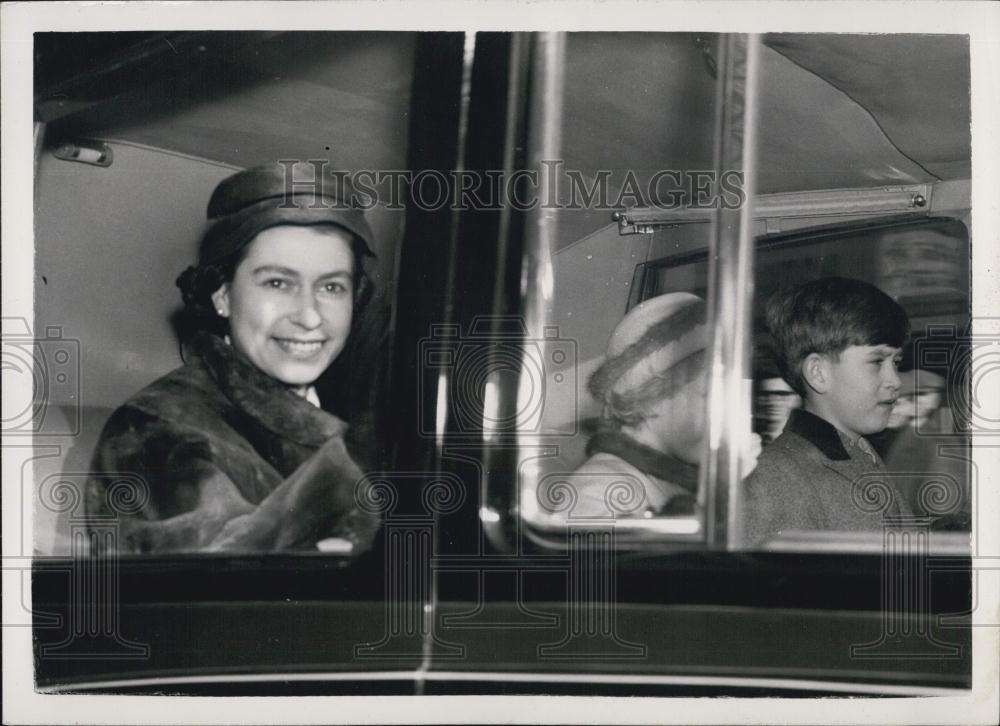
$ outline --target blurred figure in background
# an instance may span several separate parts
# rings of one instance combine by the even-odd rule
[[[968,452],[964,441],[954,438],[955,429],[950,408],[943,405],[946,382],[942,376],[927,370],[916,369],[900,374],[902,385],[882,441],[887,470],[898,475],[898,487],[915,514],[934,516],[936,529],[969,529],[971,509],[968,488]]]
[[[946,383],[943,377],[933,372],[921,369],[916,369],[901,374],[902,384],[899,396],[891,413],[887,429],[891,431],[899,431],[909,428],[918,428],[922,431],[940,433],[951,430],[950,411],[941,406]]]
[[[757,426],[765,445],[778,437],[783,430],[793,410],[801,407],[802,399],[780,376],[762,378],[758,384],[755,410],[757,414]]]

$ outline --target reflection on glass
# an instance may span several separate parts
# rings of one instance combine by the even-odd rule
[[[792,411],[801,405],[801,397],[779,376],[760,379],[754,403],[755,415],[755,427],[760,433],[764,444],[769,443],[780,435]]]
[[[953,412],[947,401],[947,382],[944,376],[918,367],[900,374],[901,386],[899,396],[892,410],[886,431],[875,442],[881,451],[888,470],[898,474],[899,487],[903,493],[911,510],[918,514],[936,514],[935,509],[942,508],[928,497],[935,492],[955,501],[944,503],[947,511],[937,518],[937,529],[968,530],[971,525],[971,503],[969,499],[968,454],[963,450],[967,438],[956,429]]]

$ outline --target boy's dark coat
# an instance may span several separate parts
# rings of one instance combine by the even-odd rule
[[[264,551],[299,547],[312,548],[323,537],[338,536],[352,540],[355,552],[368,548],[377,526],[376,518],[355,506],[355,489],[363,475],[344,447],[345,422],[314,406],[262,372],[215,335],[199,334],[186,349],[186,364],[147,387],[114,412],[105,427],[95,454],[85,497],[89,517],[118,516],[117,550],[132,552],[149,552],[238,549]]]
[[[885,466],[879,458],[875,464],[861,456],[852,459],[834,427],[826,421],[802,409],[795,409],[782,434],[763,450],[756,468],[744,483],[744,500],[743,541],[746,546],[753,547],[789,530],[882,530],[885,516],[907,514],[909,510],[900,494],[887,477],[871,476],[885,473]]]

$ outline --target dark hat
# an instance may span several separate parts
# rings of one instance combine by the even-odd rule
[[[199,254],[199,264],[205,265],[226,257],[244,247],[260,232],[273,226],[334,224],[349,231],[363,243],[362,254],[372,255],[373,235],[361,209],[354,205],[357,197],[344,172],[336,173],[319,163],[297,162],[271,164],[241,171],[221,181],[212,194],[207,211],[208,218],[215,221],[203,238]]]

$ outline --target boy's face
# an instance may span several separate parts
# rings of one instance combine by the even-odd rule
[[[901,356],[901,349],[885,345],[872,346],[849,346],[837,356],[825,356],[825,367],[826,389],[822,394],[821,413],[837,428],[852,437],[876,433],[886,428],[894,404],[898,396],[901,384],[897,369]]]

